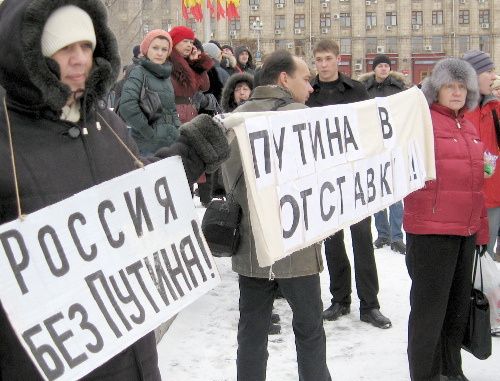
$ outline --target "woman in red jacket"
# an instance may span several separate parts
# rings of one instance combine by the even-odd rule
[[[476,107],[479,98],[478,85],[475,71],[468,63],[459,59],[450,58],[438,61],[431,76],[423,81],[422,88],[430,106],[434,132],[436,179],[426,183],[424,188],[412,193],[405,198],[404,228],[407,233],[407,250],[406,263],[412,282],[410,297],[411,310],[409,320],[408,354],[411,380],[429,381],[450,380],[467,380],[462,371],[460,350],[468,315],[474,252],[477,245],[487,245],[489,238],[485,204],[482,190],[484,175],[484,148],[473,125],[465,119],[464,114],[468,109]]]

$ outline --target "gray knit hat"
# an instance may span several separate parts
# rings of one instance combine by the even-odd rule
[[[467,91],[465,106],[471,110],[476,108],[478,104],[480,95],[479,94],[478,82],[476,73],[472,67],[466,61],[456,58],[446,58],[440,60],[435,66],[431,76],[424,79],[421,88],[427,100],[429,105],[437,101],[438,97],[438,92],[441,88],[443,86],[454,81],[460,82],[466,85]]]
[[[462,59],[470,63],[475,70],[478,75],[484,72],[496,68],[489,54],[478,50],[469,50],[463,55]]]
[[[216,44],[212,43],[206,43],[204,44],[203,45],[203,49],[205,53],[215,60],[217,60],[218,56],[220,55],[221,51]]]

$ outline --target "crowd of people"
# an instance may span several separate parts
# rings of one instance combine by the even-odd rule
[[[221,197],[237,183],[232,195],[242,208],[241,240],[231,266],[238,275],[240,320],[238,325],[237,380],[254,381],[266,379],[270,326],[279,319],[271,313],[278,290],[292,308],[299,378],[303,381],[325,381],[333,379],[327,365],[325,325],[351,313],[351,267],[342,230],[313,245],[297,251],[267,267],[260,267],[250,215],[245,178],[237,182],[243,170],[237,138],[228,143],[221,127],[211,118],[220,113],[296,110],[349,103],[389,96],[406,90],[405,75],[391,70],[392,58],[381,54],[373,59],[372,70],[356,80],[339,71],[340,53],[337,42],[323,39],[314,45],[315,74],[302,59],[282,50],[271,53],[257,69],[250,50],[243,46],[235,48],[212,41],[202,44],[187,26],[151,30],[133,50],[132,62],[121,68],[116,39],[106,22],[106,8],[100,0],[5,0],[0,8],[0,83],[7,93],[0,114],[0,154],[6,164],[0,167],[0,223],[7,222],[56,202],[143,165],[174,155],[182,156],[190,187],[206,207],[213,197]],[[433,125],[436,177],[422,188],[374,215],[377,238],[373,240],[371,216],[350,226],[354,259],[353,269],[359,301],[359,319],[380,329],[390,329],[392,321],[381,312],[375,250],[387,246],[406,257],[407,270],[412,281],[408,330],[408,361],[412,381],[468,380],[462,371],[460,349],[467,322],[474,253],[486,252],[500,262],[500,171],[484,175],[484,151],[499,156],[500,77],[495,76],[495,66],[489,54],[473,49],[459,58],[444,58],[437,63],[431,76],[419,84],[427,100]],[[151,332],[83,378],[83,380],[159,380],[155,339]],[[0,380],[37,380],[41,378],[12,329],[5,311],[0,307]],[[157,95],[161,104],[159,116],[152,120],[141,104],[145,87]],[[324,310],[319,279],[325,257],[330,279],[331,305]],[[101,105],[106,100],[115,112]],[[101,120],[110,128],[100,129]]]

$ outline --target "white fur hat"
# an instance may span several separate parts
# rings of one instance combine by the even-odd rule
[[[74,5],[67,5],[58,8],[49,16],[43,30],[41,41],[42,54],[46,57],[50,57],[59,50],[64,47],[79,41],[91,41],[93,51],[96,46],[96,37],[94,27],[90,16],[82,9]]]
[[[465,106],[472,110],[476,108],[480,97],[479,92],[477,76],[476,72],[468,62],[457,58],[445,58],[438,61],[434,68],[430,77],[428,77],[423,80],[421,89],[430,105],[438,100],[438,93],[442,86],[455,81],[465,84],[467,88],[467,93]]]

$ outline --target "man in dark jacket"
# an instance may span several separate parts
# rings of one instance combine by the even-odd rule
[[[255,70],[256,68],[253,62],[253,58],[251,53],[249,49],[247,47],[241,46],[235,49],[235,55],[237,62],[237,68],[242,72],[247,72],[251,74],[255,74]]]
[[[299,379],[305,381],[326,381],[331,379],[326,362],[326,341],[321,314],[323,308],[321,298],[319,273],[323,267],[320,244],[316,244],[298,251],[276,262],[270,267],[259,266],[252,228],[250,220],[245,180],[242,176],[234,188],[234,200],[242,206],[243,216],[240,226],[241,240],[236,255],[232,256],[232,269],[239,274],[240,297],[239,302],[240,318],[238,328],[237,379],[242,381],[247,380],[265,380],[268,355],[267,347],[269,326],[275,294],[278,285],[293,310],[293,327],[295,334]],[[310,74],[306,63],[286,51],[279,51],[270,55],[263,66],[260,86],[256,88],[247,102],[236,108],[234,112],[268,111],[275,110],[293,110],[305,108],[304,104],[312,90],[308,82]],[[221,166],[226,192],[233,188],[242,171],[242,166],[237,138],[231,142],[231,154],[226,164]]]
[[[374,72],[363,74],[359,79],[360,82],[364,83],[371,98],[389,96],[405,90],[404,77],[402,73],[391,71],[391,61],[389,57],[385,55],[380,55],[374,58],[372,67]],[[378,233],[378,237],[373,244],[377,248],[381,248],[386,245],[390,246],[392,250],[405,255],[406,247],[403,241],[402,225],[403,219],[403,205],[402,201],[399,201],[389,206],[390,217],[388,221],[387,208],[374,214],[376,228]]]
[[[305,104],[312,107],[349,103],[370,99],[365,87],[362,83],[348,77],[337,70],[340,57],[338,44],[330,40],[320,40],[313,50],[318,75],[311,80],[311,84],[314,90]],[[392,326],[390,320],[381,314],[377,296],[379,289],[377,272],[372,242],[371,225],[371,217],[368,217],[350,227],[351,231],[354,259],[354,267],[357,290],[360,301],[360,319],[380,328],[388,328]],[[330,291],[332,295],[332,305],[322,313],[325,320],[336,320],[342,315],[350,314],[351,294],[351,270],[345,247],[343,229],[325,240],[325,252],[330,278]]]
[[[0,166],[0,223],[5,223],[60,201],[96,185],[134,170],[140,165],[172,155],[182,155],[189,181],[193,182],[205,170],[214,170],[227,154],[229,148],[223,132],[205,115],[181,127],[179,139],[169,148],[164,148],[150,158],[138,158],[138,149],[120,118],[102,105],[102,101],[115,81],[120,67],[117,42],[107,23],[106,7],[101,0],[5,0],[0,6],[0,84],[6,89],[6,106],[0,109],[0,158],[4,164]],[[81,379],[86,380],[124,381],[141,380],[160,381],[155,337],[152,331]],[[19,381],[43,380],[17,338],[2,306],[0,304],[0,380]],[[39,355],[46,353],[40,343]]]

